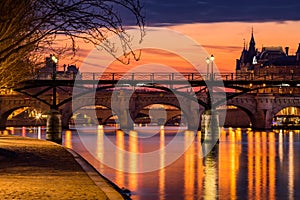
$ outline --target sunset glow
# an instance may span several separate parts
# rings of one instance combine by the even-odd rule
[[[206,23],[185,24],[173,26],[167,26],[166,28],[179,32],[195,41],[207,51],[208,55],[213,54],[216,58],[214,62],[220,71],[230,72],[235,70],[235,63],[237,58],[239,58],[245,42],[246,48],[249,44],[252,28],[254,32],[254,36],[256,43],[256,48],[260,51],[263,46],[275,46],[290,47],[290,53],[292,56],[296,52],[300,38],[300,21],[287,21],[285,22],[263,22],[259,23],[241,22]],[[153,63],[167,65],[179,71],[184,72],[193,71],[187,62],[179,56],[166,51],[154,49],[143,49],[139,62],[132,59],[128,65],[123,64],[118,61],[116,61],[109,66],[108,71],[121,71],[125,72],[134,67],[146,64]],[[80,67],[85,59],[94,48],[93,45],[82,42],[78,42],[79,49],[77,53],[76,58],[71,60],[65,59],[59,61],[59,66],[61,70],[64,63],[72,63]],[[180,48],[181,44],[173,44]],[[188,51],[188,49],[182,49],[182,51]],[[90,63],[89,64],[95,65],[98,63]],[[99,55],[102,54],[100,50]]]

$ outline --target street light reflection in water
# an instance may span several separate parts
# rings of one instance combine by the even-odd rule
[[[290,131],[283,130],[273,131],[253,131],[249,129],[230,128],[221,130],[220,141],[212,153],[203,158],[199,157],[202,146],[198,137],[202,134],[190,132],[182,133],[182,139],[177,148],[182,148],[192,140],[194,140],[182,156],[172,164],[157,171],[147,173],[128,173],[112,169],[101,163],[86,150],[75,131],[65,131],[63,143],[66,147],[74,149],[90,162],[101,173],[121,187],[125,187],[132,191],[132,199],[183,199],[187,200],[192,199],[240,198],[257,199],[278,199],[282,198],[295,199],[300,198],[300,191],[295,189],[300,187],[299,175],[300,157],[300,134],[298,130]],[[127,165],[134,172],[139,168],[141,163],[139,153],[161,149],[173,139],[174,135],[166,127],[157,134],[151,137],[139,137],[138,131],[127,134],[122,131],[107,132],[106,127],[100,126],[97,131],[87,133],[96,136],[97,147],[95,151],[98,158],[107,156],[114,159],[120,170]],[[33,137],[45,139],[45,129],[31,128],[25,128],[26,135],[23,128],[9,128],[9,132],[19,136]],[[119,150],[115,152],[111,152],[105,149],[104,137],[106,137],[117,146]],[[162,151],[159,158],[160,165],[164,167],[167,152]],[[124,157],[124,150],[132,152],[128,157]]]

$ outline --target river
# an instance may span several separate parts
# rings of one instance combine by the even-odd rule
[[[135,200],[172,199],[170,200],[182,199],[186,200],[201,199],[300,199],[300,130],[253,131],[249,129],[231,128],[222,128],[219,142],[213,151],[205,157],[201,157],[202,145],[196,133],[175,133],[173,129],[164,128],[156,134],[149,135],[137,132],[132,136],[120,131],[114,132],[106,127],[91,128],[87,127],[78,132],[74,130],[63,131],[63,145],[76,151],[92,164],[98,171],[120,187],[128,188],[132,193],[131,198]],[[24,128],[9,128],[12,134],[41,139],[45,139],[45,129],[40,127]],[[159,150],[158,156],[152,161],[143,160],[145,154]],[[164,147],[171,143],[177,136],[176,147],[169,151],[165,151]],[[175,161],[168,165],[168,158],[174,157],[174,153],[180,155]],[[106,143],[110,143],[118,148],[113,149]],[[127,151],[135,154],[127,155]],[[102,159],[105,163],[98,161]]]

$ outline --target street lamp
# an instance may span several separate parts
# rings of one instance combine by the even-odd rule
[[[203,112],[201,126],[202,131],[204,134],[204,138],[207,142],[208,141],[214,142],[216,138],[219,134],[219,118],[216,110],[213,105],[214,101],[214,97],[213,86],[215,84],[209,83],[211,84],[207,84],[207,103],[206,110]],[[213,82],[214,76],[213,61],[214,63],[215,57],[212,55],[208,57],[205,60],[207,64],[207,77],[209,73],[209,66],[211,62],[211,75],[210,82]]]
[[[207,78],[208,80],[209,70],[210,58],[208,56],[205,61],[206,61],[207,65]]]
[[[216,58],[212,55],[210,56],[211,66],[211,76],[213,80],[214,77],[214,73],[213,66],[214,68],[213,63],[215,59]]]
[[[58,60],[53,54],[51,58],[52,60],[55,64],[59,61]]]
[[[58,60],[54,55],[51,55],[51,60],[53,61],[52,65],[53,69],[52,73],[53,72],[52,76],[53,86],[53,97],[52,108],[55,108],[56,110],[56,88],[55,84],[56,76],[56,67]]]
[[[214,76],[213,72],[214,73],[213,67],[213,63],[215,59],[215,58],[212,54],[209,58],[208,56],[205,61],[206,61],[207,65],[207,77],[208,79],[209,71],[209,65],[211,62],[211,78],[212,80]]]
[[[56,67],[58,60],[53,54],[51,57],[52,62],[53,60],[53,66],[52,64],[53,70],[53,77],[52,75],[53,80],[55,80],[56,72]]]
[[[46,140],[49,140],[57,143],[62,144],[62,125],[60,113],[59,113],[56,100],[57,100],[57,96],[56,80],[56,67],[58,60],[54,55],[51,55],[52,64],[53,70],[52,83],[53,91],[52,101],[52,105],[50,106],[50,110],[48,113],[46,131]]]

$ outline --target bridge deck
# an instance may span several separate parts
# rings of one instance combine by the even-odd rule
[[[132,81],[206,81],[210,80],[227,81],[251,81],[274,81],[272,80],[281,81],[300,80],[300,75],[296,74],[272,74],[274,73],[266,74],[253,74],[247,73],[243,74],[227,73],[204,73],[200,74],[199,72],[195,73],[191,72],[173,73],[157,72],[138,72],[134,73],[116,72],[94,73],[96,72],[84,72],[77,75],[68,73],[62,73],[56,74],[56,80],[73,80],[76,78],[82,80],[90,80],[113,81],[121,81],[119,80],[127,81],[131,80]],[[29,78],[29,80],[50,80],[54,77],[52,73],[43,73],[33,78]]]

